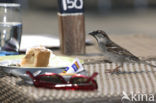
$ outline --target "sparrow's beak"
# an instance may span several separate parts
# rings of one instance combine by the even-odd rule
[[[91,32],[88,34],[94,37],[96,34],[93,32]]]

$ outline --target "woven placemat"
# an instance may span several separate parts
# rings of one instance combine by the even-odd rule
[[[142,64],[124,64],[124,68],[120,68],[120,73],[109,74],[111,73],[105,73],[106,68],[107,69],[111,69],[115,68],[118,64],[112,63],[108,63],[98,62],[100,63],[88,64],[84,65],[84,67],[88,72],[90,76],[93,72],[98,72],[99,74],[96,78],[98,85],[98,90],[89,92],[83,91],[71,91],[55,90],[39,88],[35,88],[34,86],[26,85],[21,82],[21,78],[17,77],[9,76],[5,74],[2,72],[0,72],[1,77],[0,80],[0,102],[5,103],[25,103],[23,102],[32,103],[62,103],[121,103],[121,99],[123,95],[123,90],[127,95],[131,95],[132,91],[135,94],[141,93],[144,94],[150,94],[154,95],[156,99],[156,68],[153,68],[149,66]],[[156,61],[148,61],[154,65],[156,65]],[[156,100],[155,101],[150,103],[156,103]],[[142,102],[145,103],[147,102]]]

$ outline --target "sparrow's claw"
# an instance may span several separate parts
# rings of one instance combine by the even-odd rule
[[[120,72],[119,68],[122,66],[119,66],[114,69],[106,69],[105,73],[119,73]]]
[[[107,69],[106,68],[105,73],[119,73],[121,71],[118,69]]]

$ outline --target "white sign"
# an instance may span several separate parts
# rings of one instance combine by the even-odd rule
[[[84,5],[83,0],[58,0],[59,2],[58,1],[59,5],[59,12],[62,13],[83,13],[84,11]]]
[[[63,8],[66,12],[66,10],[75,8],[76,9],[82,9],[83,7],[83,1],[81,0],[63,0]],[[78,2],[79,2],[79,3],[78,4]]]

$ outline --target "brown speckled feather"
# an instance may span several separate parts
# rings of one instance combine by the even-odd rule
[[[127,50],[114,43],[109,42],[111,43],[106,43],[105,45],[107,49],[107,51],[111,52],[122,55],[131,56],[135,56]]]

